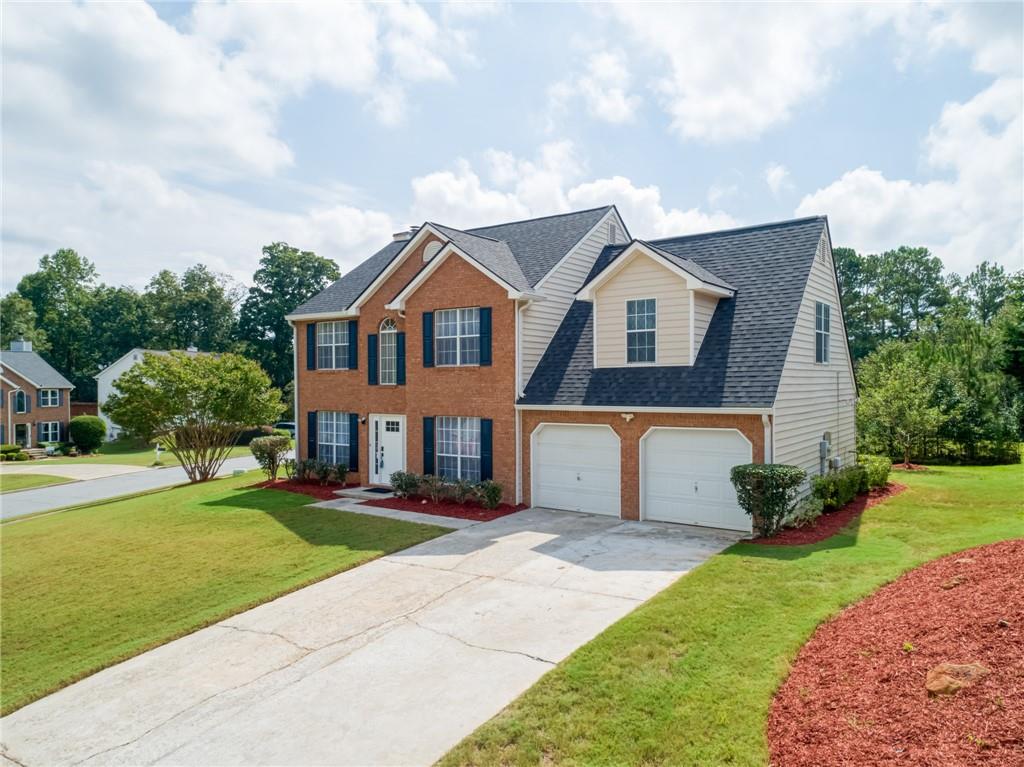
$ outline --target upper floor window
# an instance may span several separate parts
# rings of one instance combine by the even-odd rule
[[[437,465],[438,475],[452,480],[461,479],[477,483],[481,478],[481,422],[479,418],[461,417],[437,417],[436,422],[437,433],[436,442]]]
[[[627,363],[654,363],[656,359],[656,299],[647,299],[627,300],[626,305],[626,331]]]
[[[40,407],[57,407],[59,404],[59,391],[56,389],[41,389],[39,392]]]
[[[334,321],[332,322],[321,322],[316,324],[317,340],[317,368],[322,369],[348,369],[349,340],[348,321]]]
[[[397,384],[397,326],[393,319],[387,318],[381,324],[379,330],[379,384]]]
[[[28,412],[28,396],[23,390],[20,390],[15,393],[14,399],[15,411],[17,413],[24,413]]]
[[[480,364],[480,337],[479,308],[462,308],[437,311],[434,313],[435,321],[435,346],[436,364],[440,366],[475,365]]]
[[[815,309],[815,363],[828,364],[830,360],[830,305],[822,302],[816,302]]]
[[[318,411],[317,416],[317,458],[323,461],[331,463],[348,463],[350,436],[349,426],[350,422],[348,413],[333,411]]]

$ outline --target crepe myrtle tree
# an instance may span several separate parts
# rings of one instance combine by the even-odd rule
[[[223,464],[240,433],[251,425],[273,422],[283,409],[280,391],[271,387],[269,378],[257,363],[235,354],[200,355],[190,356],[181,352],[172,352],[166,355],[146,354],[143,361],[119,377],[114,384],[115,391],[103,407],[109,417],[131,433],[159,441],[179,459],[191,482],[205,481],[214,477]]]

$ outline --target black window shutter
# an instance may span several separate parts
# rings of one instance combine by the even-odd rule
[[[423,348],[423,367],[434,367],[434,333],[433,312],[424,312],[422,316]]]
[[[316,323],[309,323],[306,327],[306,366],[307,370],[315,370],[317,361],[316,338]]]
[[[59,389],[58,392],[59,392],[58,397],[58,404],[61,406],[65,405],[64,404],[64,399],[65,393],[63,389]]]
[[[348,368],[353,370],[358,369],[358,320],[348,320]]]
[[[493,438],[493,423],[492,419],[481,419],[480,426],[480,438],[481,442],[480,446],[481,464],[481,480],[488,480],[493,479],[493,452],[492,448]]]
[[[23,400],[25,405],[25,412],[29,414],[32,410],[32,398],[28,395],[23,392],[24,396]]]
[[[307,458],[314,459],[317,457],[317,411],[309,411],[307,417]]]
[[[358,471],[359,467],[359,415],[356,413],[349,413],[349,450],[348,467],[349,471]]]
[[[370,334],[368,337],[367,357],[368,361],[368,382],[371,386],[379,383],[378,374],[378,338],[376,334]]]
[[[480,366],[488,366],[492,365],[492,311],[491,307],[481,307],[479,310],[479,326]]]
[[[67,425],[65,422],[61,421],[59,425],[59,441],[63,442],[67,441]]]
[[[396,383],[399,385],[405,385],[406,381],[406,336],[405,332],[399,332],[396,336]]]
[[[435,452],[434,429],[434,417],[424,417],[423,422],[423,474],[435,474]]]
[[[37,422],[37,443],[43,441],[43,422]]]

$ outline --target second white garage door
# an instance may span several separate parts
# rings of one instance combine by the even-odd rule
[[[618,436],[608,426],[547,424],[540,427],[534,434],[532,444],[533,504],[542,507],[614,516],[620,515],[620,449]]]
[[[642,469],[641,474],[642,514],[644,519],[746,531],[751,531],[751,519],[738,505],[730,477],[731,466],[752,462],[752,446],[737,430],[728,429],[656,428],[651,430],[642,441]]]

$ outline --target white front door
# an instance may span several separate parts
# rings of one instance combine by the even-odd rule
[[[371,484],[390,484],[390,477],[393,472],[405,470],[405,415],[370,415],[370,445],[371,449],[370,480]]]

